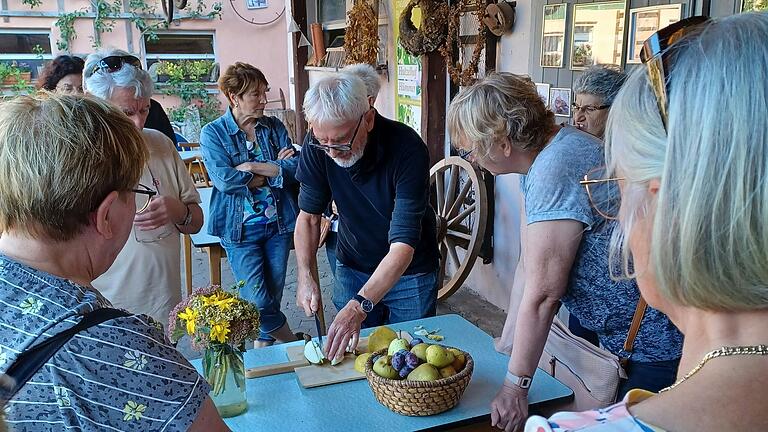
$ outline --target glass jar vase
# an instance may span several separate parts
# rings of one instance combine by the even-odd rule
[[[245,370],[242,351],[228,344],[216,343],[211,343],[209,347],[205,349],[203,360],[203,368],[204,376],[211,388],[210,395],[220,414],[223,418],[236,416],[244,413],[247,409],[245,374]]]

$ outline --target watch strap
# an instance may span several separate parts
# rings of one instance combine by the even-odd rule
[[[524,376],[518,376],[507,371],[506,376],[506,380],[515,385],[521,388],[526,390],[530,388],[532,383],[532,377],[523,375]]]
[[[362,310],[366,313],[368,313],[372,311],[374,306],[373,302],[367,299],[361,295],[359,294],[355,294],[353,298],[355,300],[360,304]],[[366,310],[365,306],[363,305],[367,303],[371,306],[370,310]]]

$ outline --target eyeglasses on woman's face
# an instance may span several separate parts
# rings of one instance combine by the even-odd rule
[[[598,167],[589,171],[579,183],[585,187],[591,205],[599,215],[606,219],[611,220],[617,219],[621,203],[621,194],[619,182],[625,180],[623,177],[606,177],[606,171],[605,167]]]
[[[363,114],[358,121],[351,138],[348,143],[344,144],[332,143],[322,143],[315,137],[314,132],[310,128],[310,135],[309,144],[314,147],[319,148],[327,153],[333,150],[342,152],[351,151],[363,118],[365,114]]]
[[[586,114],[592,114],[598,111],[604,110],[610,108],[610,105],[601,105],[597,106],[593,105],[579,105],[573,101],[572,106],[574,113],[584,112]]]
[[[138,184],[137,188],[130,190],[135,193],[136,203],[136,214],[139,214],[145,211],[149,206],[151,202],[152,198],[158,194],[158,192],[142,184]]]

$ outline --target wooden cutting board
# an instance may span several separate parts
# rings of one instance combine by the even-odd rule
[[[295,372],[303,388],[310,388],[352,381],[361,379],[365,379],[365,375],[358,372],[353,368],[357,355],[348,353],[342,363],[332,367],[328,361],[321,365],[310,365],[295,368]],[[303,350],[303,346],[293,346],[287,348],[286,352],[290,361],[296,361],[304,358]],[[360,339],[358,346],[357,351],[361,353],[367,351],[368,337]],[[402,332],[402,337],[410,342],[412,338],[408,332]]]

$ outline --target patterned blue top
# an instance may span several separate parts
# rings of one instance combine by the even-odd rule
[[[577,317],[583,327],[597,333],[601,345],[614,354],[620,355],[639,297],[639,291],[635,280],[615,281],[611,279],[609,269],[609,242],[615,224],[607,222],[593,210],[585,190],[578,182],[589,170],[603,165],[603,147],[600,141],[588,134],[572,127],[564,127],[536,158],[527,175],[521,177],[521,188],[524,196],[527,224],[544,221],[563,220],[574,220],[582,222],[585,227],[579,249],[570,273],[568,289],[561,301],[573,315]],[[634,345],[633,362],[651,362],[672,360],[681,357],[682,336],[668,318],[659,311],[648,307]]]
[[[13,431],[45,431],[70,429],[84,431],[186,431],[196,418],[199,408],[207,397],[209,386],[181,354],[170,345],[158,323],[145,315],[136,315],[107,321],[77,334],[37,372],[6,406],[5,419]],[[5,372],[20,352],[76,324],[80,315],[95,309],[112,306],[97,291],[31,268],[0,255],[0,328],[0,372]]]
[[[251,198],[244,201],[244,214],[243,223],[249,225],[266,224],[277,221],[277,209],[275,204],[275,200],[269,185],[265,185],[251,190]],[[252,162],[267,162],[268,158],[265,158],[261,148],[250,141],[246,141],[249,157]]]

